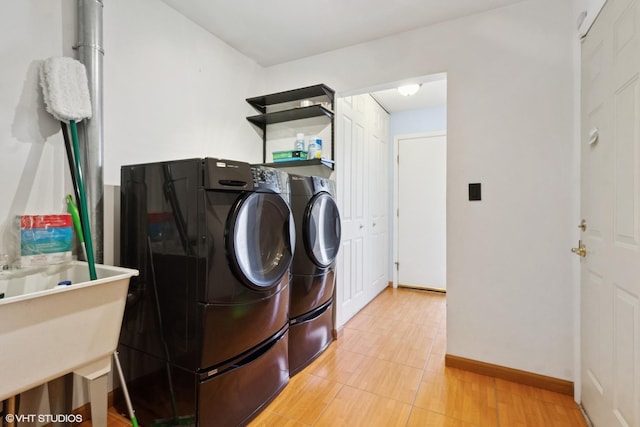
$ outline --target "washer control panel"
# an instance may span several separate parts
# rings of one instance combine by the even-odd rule
[[[259,165],[251,167],[253,178],[254,190],[269,190],[276,193],[281,193],[286,191],[286,185],[288,180],[288,176],[285,172],[272,168]]]

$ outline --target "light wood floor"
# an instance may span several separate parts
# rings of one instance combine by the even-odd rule
[[[446,345],[445,296],[441,294],[389,288],[345,325],[343,337],[331,345],[326,352],[292,379],[286,388],[250,425],[254,427],[275,426],[368,426],[470,427],[475,426],[536,427],[587,426],[580,411],[572,397],[443,366]]]
[[[292,379],[279,396],[251,423],[250,427],[339,426],[373,426],[468,427],[476,426],[507,427],[540,427],[587,426],[572,397],[443,366],[446,344],[445,295],[420,291],[388,288],[344,326],[344,335],[335,342],[316,360]],[[108,427],[119,427],[127,424],[110,418]]]
[[[110,407],[108,411],[107,418],[107,427],[130,427],[133,425],[128,418],[126,418],[117,412],[115,408]],[[92,427],[92,423],[91,420],[86,420],[79,424],[78,427]]]

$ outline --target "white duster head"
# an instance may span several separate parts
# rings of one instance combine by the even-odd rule
[[[72,120],[77,122],[85,118],[91,118],[92,112],[86,70],[83,64],[73,58],[63,57],[53,57],[45,60],[40,70],[40,79],[47,111],[53,115],[57,120],[67,123]]]

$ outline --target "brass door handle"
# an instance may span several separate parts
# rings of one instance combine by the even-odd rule
[[[577,248],[571,248],[571,252],[581,257],[585,257],[587,253],[586,246],[581,242],[583,241],[579,240],[579,244]]]

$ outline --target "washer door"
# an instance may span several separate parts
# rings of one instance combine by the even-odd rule
[[[228,218],[226,239],[227,253],[233,270],[237,277],[250,287],[256,289],[263,290],[277,285],[288,270],[291,264],[293,251],[291,229],[291,212],[288,205],[278,194],[270,193],[247,193],[236,202],[231,211]]]
[[[329,266],[335,261],[340,245],[341,229],[339,213],[337,206],[332,196],[326,192],[322,192],[315,195],[311,200],[307,206],[304,217],[304,226],[303,238],[306,251],[316,265],[325,268]]]

